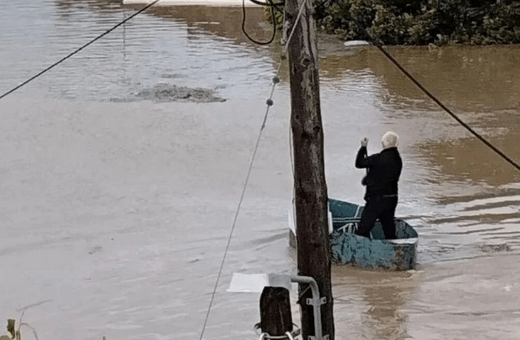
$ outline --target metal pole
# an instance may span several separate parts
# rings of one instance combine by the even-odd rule
[[[316,340],[324,340],[329,338],[328,335],[323,338],[323,328],[321,320],[321,305],[326,302],[326,298],[320,298],[319,288],[316,282],[312,277],[300,276],[291,276],[291,281],[298,283],[305,283],[310,285],[311,290],[313,298],[312,299],[308,299],[307,304],[311,304],[313,307],[314,314],[315,336]],[[311,335],[310,338],[314,338]]]

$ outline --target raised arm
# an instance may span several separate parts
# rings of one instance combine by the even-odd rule
[[[362,145],[358,152],[356,159],[355,167],[358,168],[368,168],[375,165],[378,161],[379,157],[378,153],[371,156],[367,156],[367,147]]]
[[[367,155],[367,147],[365,146],[361,146],[357,154],[355,165],[356,168],[366,168],[367,166],[365,163],[365,159]]]

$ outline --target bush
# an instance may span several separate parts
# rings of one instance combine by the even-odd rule
[[[520,21],[520,1],[502,0],[421,0],[417,1],[393,0],[327,0],[315,2],[316,11],[315,16],[319,28],[327,33],[338,34],[344,40],[367,39],[365,30],[388,45],[427,45],[431,43],[438,45],[458,43],[479,45],[520,43],[520,28],[516,26]]]

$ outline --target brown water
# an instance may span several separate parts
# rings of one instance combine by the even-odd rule
[[[198,339],[207,310],[270,91],[270,81],[278,65],[277,47],[256,47],[240,34],[241,12],[238,8],[161,7],[139,16],[28,85],[0,101],[2,117],[0,128],[1,179],[0,212],[0,320],[19,316],[23,308],[29,306],[23,319],[37,330],[40,338],[75,339]],[[379,151],[379,137],[390,128],[400,135],[404,165],[397,214],[415,226],[420,235],[417,271],[399,273],[364,271],[336,266],[333,270],[337,339],[519,339],[519,302],[520,173],[480,143],[423,95],[374,48],[352,56],[325,57],[321,61],[321,93],[326,149],[326,173],[330,197],[362,204],[362,172],[352,167],[361,137],[368,136],[370,153]],[[232,273],[295,273],[295,263],[285,235],[292,183],[289,143],[289,90],[285,66],[276,93],[229,250],[204,338],[256,339],[253,326],[259,319],[257,294],[226,293]],[[520,49],[516,46],[476,48],[389,48],[390,52],[446,105],[513,159],[519,161]],[[130,15],[139,7],[121,7],[120,1],[0,1],[0,94],[5,92]],[[197,103],[143,100],[138,94],[159,84],[207,88],[227,100],[223,103]],[[260,23],[262,10],[248,9],[247,29],[260,40],[270,37]]]

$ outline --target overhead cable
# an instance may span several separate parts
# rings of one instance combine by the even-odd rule
[[[440,107],[445,111],[461,125],[466,129],[478,139],[487,146],[518,170],[520,170],[520,165],[513,160],[479,134],[466,123],[463,121],[430,92],[403,67],[391,54],[387,52],[381,44],[362,26],[358,24],[358,26],[362,28],[369,39],[388,59],[398,67],[401,72],[405,75],[421,90],[430,98]]]
[[[272,80],[272,86],[270,95],[266,102],[266,111],[264,117],[257,139],[251,160],[237,208],[235,214],[225,250],[217,276],[215,284],[212,292],[211,297],[204,321],[199,340],[202,340],[204,335],[211,311],[218,286],[227,256],[238,217],[248,184],[254,162],[258,149],[260,141],[268,116],[270,108],[274,103],[272,99],[276,86],[280,82],[279,75],[284,58],[285,48],[281,53],[280,62],[275,75]],[[303,7],[306,0],[304,0],[301,6]],[[295,30],[294,26],[292,31],[290,37]],[[284,21],[285,19],[285,11],[284,13]],[[289,37],[287,44],[290,40]]]
[[[276,20],[274,12],[275,8],[279,10],[272,1],[273,0],[268,0],[271,8],[271,14],[273,26],[273,30],[271,38],[267,41],[263,42],[262,41],[258,41],[251,37],[247,32],[245,27],[246,19],[246,11],[245,0],[242,0],[242,31],[247,38],[252,42],[259,45],[268,45],[272,43],[273,42],[276,35],[277,26],[276,25]],[[254,3],[257,3],[252,0],[250,0]]]
[[[237,221],[245,195],[251,173],[258,149],[261,138],[268,116],[270,108],[274,104],[272,98],[276,86],[280,81],[277,75],[272,80],[272,87],[270,96],[266,102],[267,108],[260,128],[254,149],[241,194],[237,208],[235,213],[232,225],[228,238],[227,243],[221,263],[216,280],[211,296],[210,302],[208,307],[199,339],[202,340],[204,335],[207,324],[218,286],[223,270],[231,242],[234,231],[235,230]],[[279,66],[277,73],[278,76],[280,68]]]
[[[1,99],[14,92],[42,75],[71,57],[79,52],[88,46],[100,39],[136,16],[145,11],[161,0],[156,0],[141,9],[124,20],[120,22],[108,30],[90,41],[63,58],[51,65],[35,75],[8,91],[0,96],[0,100]]]
[[[271,1],[267,2],[268,3],[256,0],[248,0],[251,2],[258,5],[262,6],[271,7],[276,7],[274,8],[281,12],[283,11],[278,8],[279,7],[281,7],[285,5],[285,2],[279,2],[275,3]]]

